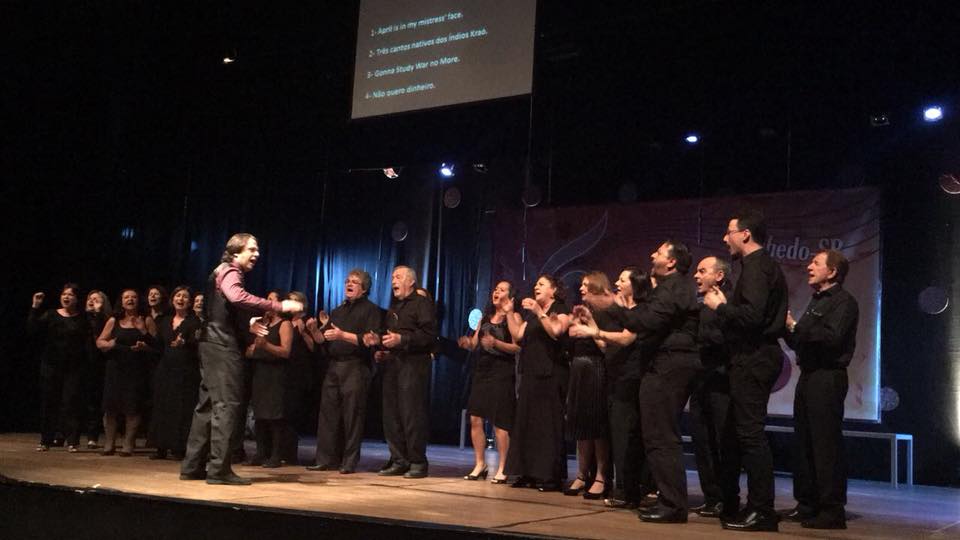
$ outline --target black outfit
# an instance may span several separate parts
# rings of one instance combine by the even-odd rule
[[[386,330],[400,334],[402,338],[399,347],[390,349],[391,355],[384,363],[383,384],[383,420],[384,434],[391,452],[400,466],[412,465],[422,469],[427,466],[426,448],[429,435],[429,390],[432,356],[437,337],[437,327],[434,303],[429,299],[413,292],[405,298],[393,300],[385,318],[384,325]]]
[[[832,519],[843,520],[846,501],[846,467],[842,435],[844,403],[848,388],[847,367],[850,363],[854,351],[859,312],[857,300],[838,284],[822,292],[815,293],[802,317],[798,320],[793,332],[788,334],[787,342],[797,353],[797,360],[801,373],[796,389],[794,405],[797,456],[794,477],[794,496],[804,511],[815,513],[827,513]]]
[[[521,348],[519,364],[520,380],[517,404],[507,461],[505,470],[506,474],[535,479],[548,483],[557,483],[566,477],[566,451],[564,443],[564,407],[569,376],[568,361],[562,350],[565,339],[554,340],[545,330],[540,319],[530,311],[524,315],[526,327],[520,344]],[[569,308],[561,301],[555,300],[544,316],[555,314],[569,314]]]
[[[287,360],[276,356],[265,350],[258,348],[253,351],[250,357],[253,361],[251,398],[250,402],[255,420],[255,430],[257,445],[255,464],[261,461],[277,465],[281,462],[281,449],[286,433],[286,422],[284,417],[286,400],[285,395]],[[280,328],[285,321],[279,321],[269,326],[265,339],[270,345],[281,346]]]
[[[289,463],[295,464],[299,462],[299,437],[298,430],[310,413],[311,405],[311,394],[313,390],[313,376],[315,356],[309,349],[302,333],[294,326],[293,331],[291,351],[286,364],[284,388],[284,403],[285,433],[283,438],[281,458]]]
[[[41,378],[41,445],[49,446],[53,443],[57,432],[62,430],[66,437],[66,445],[78,446],[84,405],[83,383],[88,367],[87,349],[89,337],[89,327],[85,316],[81,313],[71,317],[64,317],[55,309],[43,312],[39,309],[31,309],[28,318],[28,329],[31,334],[41,336],[43,343],[40,372]]]
[[[161,351],[161,357],[155,373],[151,433],[151,437],[159,452],[170,451],[182,455],[185,451],[194,407],[196,403],[201,379],[197,347],[196,332],[200,326],[200,320],[190,312],[174,329],[174,315],[163,315],[157,320],[158,346]],[[170,344],[179,336],[185,341],[182,345],[174,347]]]
[[[470,392],[467,404],[468,414],[489,420],[495,427],[508,431],[512,430],[516,401],[516,384],[515,380],[516,362],[516,355],[496,350],[488,351],[478,344],[475,350]],[[488,334],[500,341],[512,343],[505,316],[499,323],[492,323],[489,316],[485,316],[480,323],[480,336]]]
[[[203,476],[205,467],[208,482],[235,477],[231,467],[233,452],[241,443],[239,427],[245,416],[245,409],[241,411],[241,404],[244,398],[245,376],[245,361],[241,355],[242,337],[248,333],[247,322],[238,306],[229,302],[217,286],[217,274],[228,269],[228,263],[222,263],[209,276],[204,295],[203,322],[198,349],[200,357],[202,378],[198,401],[194,411],[185,457],[181,464],[181,476],[185,478],[198,478]]]
[[[747,510],[771,517],[774,511],[774,481],[772,456],[764,429],[769,395],[782,369],[783,353],[777,340],[784,335],[788,296],[785,279],[779,266],[763,248],[741,258],[742,269],[732,297],[716,310],[731,357],[729,374],[732,415],[738,447],[725,452],[731,459],[724,459],[722,486],[738,483],[741,466],[746,470],[748,481]],[[739,504],[738,496],[734,493],[724,494],[724,512],[735,511]]]
[[[692,280],[682,274],[675,272],[666,276],[657,276],[657,287],[651,292],[649,300],[637,310],[625,313],[626,328],[638,334],[638,339],[650,341],[655,344],[648,370],[641,383],[639,397],[642,435],[649,467],[660,493],[659,504],[662,513],[680,516],[685,520],[688,507],[686,473],[683,465],[680,426],[680,417],[692,390],[692,381],[700,364],[697,340],[699,309],[695,286]]]
[[[103,313],[87,312],[86,314],[90,332],[87,342],[87,368],[84,378],[84,396],[86,418],[85,427],[89,441],[96,442],[102,429],[102,401],[106,356],[96,346],[96,340],[101,333],[109,317]]]
[[[566,436],[573,441],[599,439],[608,437],[609,429],[607,403],[606,368],[604,360],[605,353],[599,347],[593,338],[575,338],[570,340],[571,352],[570,376],[566,400]],[[622,329],[612,317],[608,310],[598,310],[593,313],[594,320],[600,330],[616,332]]]
[[[116,318],[111,338],[116,340],[115,345],[107,354],[102,407],[106,414],[115,415],[120,414],[129,416],[142,415],[148,398],[150,363],[150,352],[143,350],[136,351],[131,348],[138,342],[142,342],[152,347],[156,346],[154,338],[148,333],[142,332],[136,328],[124,328]]]
[[[315,464],[321,467],[354,471],[359,462],[366,412],[367,396],[372,376],[370,351],[362,342],[363,335],[369,332],[379,333],[382,325],[382,310],[363,295],[351,302],[347,300],[330,313],[330,323],[344,331],[357,335],[358,344],[354,345],[341,340],[323,343],[322,349],[327,361],[327,368],[322,382],[320,409],[318,419],[317,444]]]
[[[608,349],[606,361],[612,460],[614,464],[615,487],[611,497],[632,504],[638,504],[646,494],[657,490],[646,460],[640,420],[639,397],[640,385],[656,343],[637,339],[629,347]],[[610,311],[622,327],[626,324],[625,313],[634,312],[641,308],[639,304],[630,309],[614,306]]]
[[[738,483],[732,483],[725,488],[721,488],[721,464],[723,457],[724,439],[735,439],[735,432],[729,420],[731,404],[728,373],[729,365],[729,356],[716,312],[702,305],[700,312],[699,338],[701,367],[694,381],[694,390],[690,397],[689,412],[690,427],[698,475],[706,507],[714,507],[724,499],[724,493],[729,493],[731,498],[739,493]],[[730,294],[728,282],[724,281],[720,289],[726,294]],[[726,447],[736,447],[728,443]]]

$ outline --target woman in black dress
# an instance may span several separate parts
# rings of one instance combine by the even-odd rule
[[[260,321],[268,329],[266,337],[258,335],[246,350],[247,357],[254,360],[251,397],[251,403],[254,413],[257,444],[256,454],[250,463],[268,468],[280,467],[282,444],[286,429],[286,423],[284,417],[284,394],[286,365],[291,353],[293,338],[292,322],[283,319],[275,312],[267,312]]]
[[[42,336],[43,348],[41,363],[41,435],[37,451],[47,451],[54,442],[58,429],[64,429],[69,452],[78,451],[83,405],[83,390],[82,383],[86,365],[87,342],[89,331],[86,318],[81,315],[79,308],[79,289],[76,284],[68,283],[62,289],[60,295],[60,307],[44,312],[41,308],[45,295],[41,292],[34,293],[32,301],[32,308],[28,317],[28,331],[34,335]]]
[[[601,499],[610,489],[610,474],[609,458],[610,452],[605,363],[604,359],[607,348],[606,342],[596,338],[584,337],[578,329],[591,317],[601,329],[613,331],[621,329],[608,311],[615,303],[608,278],[603,272],[593,271],[583,277],[580,289],[581,298],[588,309],[583,306],[576,306],[573,311],[573,321],[569,331],[572,341],[571,375],[567,397],[567,433],[577,443],[578,476],[564,491],[565,496],[582,494],[587,499]],[[592,470],[595,474],[591,480]]]
[[[107,355],[104,384],[103,401],[105,441],[103,455],[114,455],[118,418],[122,415],[126,421],[122,450],[117,454],[123,457],[131,456],[135,446],[136,436],[147,397],[150,356],[156,352],[155,341],[157,330],[154,320],[149,316],[141,315],[138,292],[133,289],[124,289],[120,295],[120,305],[113,317],[109,319],[97,340],[97,347]]]
[[[86,416],[85,420],[88,437],[87,449],[98,449],[97,441],[102,430],[102,397],[104,377],[104,370],[106,359],[104,355],[96,346],[96,340],[101,333],[112,311],[110,301],[106,294],[98,290],[93,290],[88,293],[86,303],[86,316],[90,331],[87,341],[87,369],[84,377]]]
[[[505,303],[514,299],[513,285],[508,281],[499,281],[491,294],[491,301],[473,336],[462,336],[458,342],[460,347],[476,352],[471,387],[467,408],[471,423],[471,436],[475,457],[475,467],[464,479],[471,480],[487,477],[488,469],[485,459],[486,437],[484,430],[484,419],[489,420],[493,424],[499,453],[498,468],[491,482],[502,483],[507,479],[504,473],[511,439],[509,433],[512,428],[516,402],[515,372],[516,355],[521,348],[514,343],[509,331],[507,321],[508,314],[502,309]],[[520,318],[514,311],[509,317]]]
[[[157,321],[158,341],[161,357],[155,374],[151,431],[151,437],[157,448],[151,459],[165,459],[168,452],[178,459],[184,454],[192,420],[193,409],[196,405],[201,380],[196,335],[201,321],[192,313],[192,297],[189,287],[180,286],[173,290],[172,301],[173,311],[160,317]]]
[[[650,343],[635,340],[637,335],[623,328],[625,312],[638,310],[646,303],[653,288],[652,280],[647,272],[635,266],[627,266],[621,272],[615,285],[616,289],[615,304],[608,311],[616,321],[615,329],[604,328],[604,340],[608,345],[604,359],[608,404],[612,460],[614,465],[615,483],[605,501],[605,505],[617,508],[633,508],[640,504],[648,493],[656,491],[652,476],[645,462],[645,454],[640,427],[639,386],[647,366],[650,350]],[[591,335],[601,329],[588,312],[571,329],[572,334]]]
[[[284,461],[291,464],[298,464],[299,437],[297,428],[305,421],[310,409],[310,396],[312,391],[314,366],[313,366],[315,343],[310,333],[306,330],[304,314],[308,307],[307,298],[301,291],[288,292],[287,298],[301,303],[304,307],[304,311],[291,313],[292,337],[292,345],[285,372],[284,404],[285,432],[281,456]]]
[[[522,320],[508,316],[514,311],[513,301],[506,301],[504,306],[511,335],[521,347],[519,364],[520,376],[519,393],[511,438],[511,446],[505,473],[518,476],[513,487],[539,486],[540,491],[555,491],[560,489],[560,482],[566,478],[566,455],[563,434],[563,412],[569,369],[561,349],[561,340],[565,336],[570,322],[569,311],[563,301],[563,293],[560,282],[551,275],[540,275],[534,287],[534,298],[524,298],[521,305],[527,311]]]

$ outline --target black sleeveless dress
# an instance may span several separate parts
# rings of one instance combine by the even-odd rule
[[[190,313],[177,328],[173,328],[173,315],[163,315],[158,320],[158,343],[162,351],[160,360],[155,373],[151,433],[151,437],[158,449],[166,449],[182,453],[185,449],[191,425],[193,410],[197,404],[201,377],[197,349],[196,333],[200,326],[200,320]],[[171,347],[170,344],[179,334],[186,343],[178,347]]]
[[[116,341],[115,347],[108,353],[105,369],[103,400],[103,411],[108,414],[138,415],[142,413],[148,397],[148,380],[150,368],[150,353],[143,351],[135,351],[130,348],[139,341],[151,344],[155,343],[151,335],[142,333],[137,328],[124,328],[117,322],[114,326],[112,336]]]
[[[551,338],[535,315],[528,313],[525,317],[527,324],[524,337],[521,343],[519,392],[506,469],[506,474],[530,477],[543,481],[558,481],[566,478],[566,453],[564,439],[564,408],[569,371],[568,363],[563,351],[564,340]],[[564,303],[556,300],[547,313],[568,314],[569,310]]]
[[[287,360],[272,355],[261,349],[257,349],[252,356],[253,362],[253,371],[251,397],[251,405],[256,419],[275,420],[284,418],[286,366]],[[265,339],[273,345],[280,346],[281,342],[279,332],[280,326],[284,323],[280,322],[269,327],[269,332]]]
[[[508,430],[512,429],[516,404],[516,389],[515,385],[516,355],[497,351],[487,351],[478,345],[474,353],[474,360],[471,388],[466,409],[470,415],[488,419],[497,428]],[[505,317],[500,323],[492,323],[487,316],[481,322],[480,336],[486,333],[501,341],[511,342]]]

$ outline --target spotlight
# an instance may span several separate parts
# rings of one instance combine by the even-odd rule
[[[699,135],[695,134],[696,133],[691,133],[686,136],[684,140],[689,144],[691,145],[695,145],[699,143],[700,139]]]
[[[480,174],[486,174],[488,171],[486,164],[482,163],[474,163],[473,166],[474,171]]]
[[[237,62],[237,53],[236,49],[232,49],[226,53],[222,60],[222,64],[228,65]]]
[[[455,174],[454,168],[455,168],[454,164],[442,163],[441,167],[439,171],[441,176],[445,178],[452,178]]]
[[[870,116],[869,120],[871,126],[875,128],[889,126],[890,122],[889,117],[884,113],[878,113]]]
[[[931,106],[924,109],[923,114],[924,121],[931,123],[940,121],[943,117],[943,112],[941,106]]]
[[[389,167],[384,169],[383,170],[383,174],[389,179],[394,179],[399,178],[400,168]]]

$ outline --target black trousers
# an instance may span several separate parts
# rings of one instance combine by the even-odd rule
[[[847,479],[842,430],[844,402],[848,389],[848,376],[845,368],[802,371],[795,392],[794,410],[796,430],[796,461],[794,475],[794,495],[799,504],[815,511],[841,511],[846,502]]]
[[[220,477],[232,474],[232,454],[238,442],[236,435],[238,425],[245,417],[245,412],[242,408],[245,372],[243,360],[238,350],[207,342],[200,342],[199,348],[202,376],[198,402],[194,412],[186,453],[181,465],[181,473],[197,475],[203,472],[205,465],[208,476]]]
[[[42,376],[40,385],[41,405],[41,444],[50,446],[59,432],[65,437],[64,444],[75,446],[79,444],[82,421],[85,411],[82,378],[83,373],[79,367],[73,365],[71,369],[63,370],[59,373]]]
[[[686,512],[688,508],[686,474],[682,457],[683,453],[680,429],[680,417],[692,390],[691,384],[696,374],[696,367],[678,366],[663,372],[652,371],[645,374],[640,387],[639,396],[642,436],[650,471],[660,492],[658,504],[670,511]]]
[[[689,421],[697,469],[702,492],[707,504],[715,504],[724,500],[724,492],[739,495],[739,486],[735,483],[721,489],[721,462],[723,458],[723,438],[729,436],[728,425],[731,404],[729,380],[725,371],[707,370],[698,372],[694,382],[694,390],[690,397],[689,414]]]
[[[366,412],[367,396],[371,379],[371,371],[367,361],[360,359],[330,361],[322,383],[321,398],[318,420],[316,464],[354,470],[359,462]]]
[[[401,463],[410,464],[427,464],[426,449],[429,433],[428,410],[431,357],[428,355],[392,357],[384,363],[383,378],[383,428],[385,437],[392,456]]]
[[[655,491],[655,484],[646,462],[640,419],[639,398],[640,378],[615,380],[610,386],[609,401],[609,415],[612,459],[614,464],[615,488],[624,500],[639,502],[648,492]]]
[[[722,476],[721,485],[738,485],[741,467],[746,471],[748,483],[747,508],[771,515],[774,511],[774,487],[773,460],[765,429],[769,395],[782,369],[782,353],[778,344],[772,343],[745,357],[733,358],[729,372],[732,421],[735,437],[726,438],[724,455],[730,458],[722,460]],[[738,494],[729,492],[724,494],[725,508],[737,508]]]

